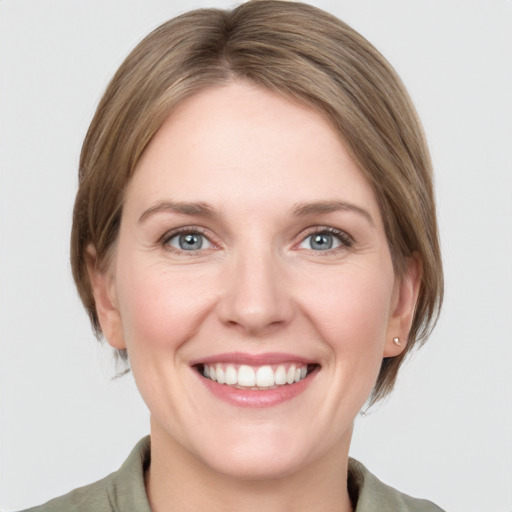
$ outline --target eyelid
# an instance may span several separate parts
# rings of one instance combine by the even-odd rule
[[[157,243],[170,251],[176,253],[185,253],[189,255],[197,254],[205,251],[219,249],[219,244],[215,242],[209,230],[199,226],[193,225],[186,225],[168,230],[158,239]],[[355,244],[355,240],[350,234],[343,230],[329,226],[318,225],[309,227],[300,233],[298,242],[294,244],[293,248],[297,248],[301,244],[309,237],[316,234],[328,233],[338,238],[341,245],[335,248],[321,251],[310,249],[311,252],[327,254],[334,253],[351,247]],[[205,237],[211,245],[211,247],[194,250],[181,250],[169,245],[169,240],[184,233],[197,234]]]
[[[354,238],[349,234],[345,231],[340,229],[328,226],[313,226],[308,228],[300,234],[300,238],[299,242],[294,246],[297,247],[305,241],[309,237],[313,235],[318,234],[327,233],[336,237],[340,240],[341,244],[340,246],[332,249],[327,249],[323,251],[315,251],[311,249],[312,252],[327,254],[339,251],[353,246],[355,242]]]
[[[175,253],[191,255],[218,248],[218,244],[213,241],[212,237],[206,229],[198,226],[190,225],[177,227],[165,232],[158,240],[157,243],[165,248],[165,249]],[[211,246],[207,248],[195,250],[182,250],[172,246],[168,243],[171,239],[182,234],[195,234],[203,236],[207,239]]]

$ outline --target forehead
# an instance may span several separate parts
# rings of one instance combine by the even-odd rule
[[[259,208],[265,204],[289,204],[314,200],[342,200],[362,203],[375,216],[379,216],[377,204],[371,187],[339,136],[321,114],[309,107],[289,100],[277,94],[245,82],[234,82],[226,85],[209,88],[183,101],[162,126],[152,140],[138,164],[135,174],[127,189],[127,197],[139,202],[171,199],[183,201],[206,201],[227,207],[234,198],[244,201],[244,205]]]

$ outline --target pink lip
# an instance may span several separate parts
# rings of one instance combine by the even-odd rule
[[[313,360],[292,354],[286,353],[274,353],[252,354],[238,352],[218,354],[189,362],[192,367],[199,364],[213,364],[220,363],[243,364],[251,366],[260,366],[265,365],[289,363],[312,364],[317,364]]]
[[[275,406],[291,400],[304,392],[313,381],[318,372],[318,367],[304,379],[296,383],[279,386],[275,388],[264,390],[240,389],[213,381],[204,377],[196,370],[197,376],[208,391],[218,398],[234,406],[253,408],[263,408]],[[234,364],[245,364],[253,366],[259,366],[267,364],[295,363],[304,364],[318,364],[306,358],[284,353],[249,354],[239,353],[219,354],[199,360],[190,362],[191,366],[203,364],[229,363]]]
[[[210,380],[197,374],[203,384],[212,394],[228,403],[239,407],[258,408],[262,408],[275,406],[292,399],[302,394],[311,383],[318,372],[314,371],[313,373],[304,379],[294,384],[280,386],[274,389],[264,390],[247,390],[239,389]]]

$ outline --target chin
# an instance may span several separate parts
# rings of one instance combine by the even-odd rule
[[[214,471],[225,476],[241,480],[253,480],[263,481],[280,479],[291,475],[299,470],[307,464],[298,454],[286,454],[281,450],[272,451],[268,449],[262,450],[253,450],[255,449],[244,452],[231,451],[212,461],[210,465]]]
[[[307,442],[299,435],[289,428],[285,428],[267,425],[255,425],[252,430],[248,428],[242,429],[235,432],[229,430],[222,436],[203,445],[200,450],[196,452],[203,462],[217,473],[242,480],[262,480],[277,479],[291,475],[311,463],[315,456],[313,443]],[[310,443],[312,450],[306,449]]]

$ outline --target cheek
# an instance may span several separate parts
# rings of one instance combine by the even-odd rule
[[[363,365],[369,362],[369,358],[380,363],[382,356],[388,322],[390,317],[390,311],[394,280],[391,265],[383,261],[381,265],[367,267],[346,267],[320,281],[327,285],[311,287],[308,295],[303,294],[304,299],[309,301],[317,328],[322,332],[322,336],[336,353],[337,358]]]
[[[213,296],[215,288],[209,275],[186,271],[182,269],[170,269],[162,265],[145,265],[141,261],[124,264],[119,270],[124,278],[117,280],[120,284],[118,288],[119,303],[126,343],[129,351],[133,351],[140,347],[150,348],[154,350],[176,348],[189,338],[199,327],[209,306],[214,300]]]

